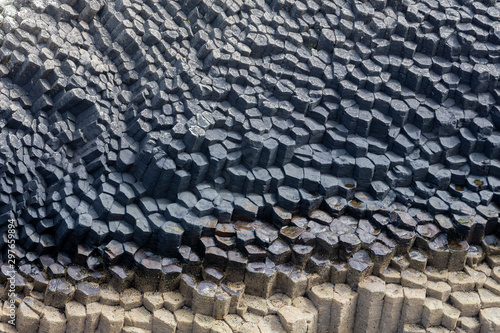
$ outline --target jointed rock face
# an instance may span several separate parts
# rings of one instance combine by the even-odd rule
[[[6,2],[0,9],[0,219],[2,259],[6,262],[8,219],[16,220],[19,292],[45,292],[45,302],[54,307],[93,297],[90,282],[109,282],[119,293],[133,286],[142,292],[199,289],[200,304],[215,297],[214,310],[204,313],[193,306],[195,313],[217,317],[224,312],[224,294],[217,294],[224,283],[245,282],[247,294],[265,298],[272,296],[276,270],[295,282],[305,280],[304,292],[287,294],[293,300],[322,282],[345,283],[355,290],[360,282],[377,277],[390,284],[391,269],[424,272],[427,265],[439,271],[462,272],[468,259],[471,267],[485,260],[493,268],[500,264],[500,105],[500,6],[493,1],[384,1],[196,0],[192,1],[142,0],[51,0]],[[296,308],[288,308],[277,314],[288,332],[299,332],[302,324],[287,322],[295,316]],[[427,325],[409,310],[399,318],[405,323]],[[344,327],[359,332],[377,329],[371,321]],[[452,300],[461,304],[484,294],[456,294]],[[101,330],[113,330],[113,309],[106,309],[109,320]],[[486,332],[497,317],[485,311]],[[157,313],[152,323],[166,321],[169,314]],[[380,305],[387,292],[386,288],[372,301]],[[384,325],[388,332],[399,326],[393,322]],[[407,292],[419,304],[422,295]],[[381,317],[380,313],[368,312],[362,317]],[[335,294],[352,292],[335,287]],[[368,301],[360,287],[359,298]]]

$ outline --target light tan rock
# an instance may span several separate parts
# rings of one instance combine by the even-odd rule
[[[450,330],[442,326],[434,326],[426,329],[426,333],[452,333]],[[460,333],[461,332],[453,331],[453,333]]]
[[[440,325],[442,317],[443,311],[443,305],[442,301],[434,298],[425,298],[424,305],[422,313],[422,320],[421,322],[424,328],[428,328],[434,326]]]
[[[231,296],[220,288],[218,288],[215,293],[214,298],[214,302],[212,316],[213,317],[217,320],[222,320],[229,312],[231,301]]]
[[[4,302],[0,301],[0,322],[5,322],[5,323],[11,320],[10,315],[10,309],[7,307],[10,306],[9,302]],[[14,305],[15,308],[11,311],[15,312],[13,313],[17,312],[17,307]]]
[[[247,313],[247,305],[245,299],[242,299],[238,304],[236,310],[236,314],[239,314],[237,315],[242,316]]]
[[[398,329],[398,326],[401,314],[401,309],[403,304],[404,298],[404,294],[403,289],[400,285],[394,284],[387,284],[385,292],[384,301],[381,319],[379,326],[379,332],[395,333]]]
[[[475,317],[460,317],[459,320],[458,326],[466,333],[479,333],[480,331],[481,326],[479,320]]]
[[[220,320],[216,320],[211,329],[210,333],[232,333],[232,331],[228,325],[224,321]]]
[[[164,304],[164,300],[161,292],[145,292],[143,296],[143,304],[146,309],[151,312],[153,312],[158,309],[162,308]]]
[[[491,277],[492,273],[492,269],[487,264],[483,262],[484,263],[482,263],[476,267],[475,268],[476,270],[484,273],[487,277]]]
[[[496,267],[500,266],[500,255],[487,255],[486,257],[486,261],[490,267]]]
[[[146,330],[144,329],[131,326],[124,326],[121,331],[121,333],[151,333],[151,331],[150,330]]]
[[[444,303],[443,304],[443,314],[441,322],[441,325],[451,330],[455,329],[460,315],[460,311],[454,307],[448,304]]]
[[[229,308],[229,313],[234,314],[237,312],[237,308],[241,300],[244,293],[245,287],[244,283],[240,282],[227,282],[229,283],[224,283],[220,286],[226,293],[230,295],[231,299],[230,305]]]
[[[307,279],[307,274],[301,270],[293,270],[290,275],[285,278],[285,282],[284,291],[292,300],[297,297],[302,296],[306,293],[308,284]]]
[[[384,281],[377,277],[373,276],[370,276],[360,282],[358,286],[358,296],[355,321],[354,332],[358,333],[367,332],[376,332],[379,326],[383,308],[386,285]]]
[[[174,312],[175,319],[177,323],[177,333],[191,333],[193,327],[194,315],[192,311],[188,309],[180,309]]]
[[[318,332],[318,311],[310,300],[304,297],[298,297],[293,300],[292,304],[301,311],[307,322],[307,326],[308,332]]]
[[[500,267],[493,267],[491,273],[491,277],[498,283],[500,283]]]
[[[401,284],[403,287],[416,288],[425,288],[428,280],[427,275],[422,272],[410,268],[405,270],[401,273]]]
[[[302,314],[301,310],[295,307],[291,306],[286,306],[278,310],[278,315],[283,326],[288,333],[307,333],[307,321]]]
[[[427,266],[425,270],[425,274],[427,275],[428,279],[428,281],[447,281],[448,277],[448,270],[440,270],[435,268],[431,266]]]
[[[96,331],[100,318],[102,310],[102,305],[99,303],[90,303],[86,305],[86,316],[84,329],[84,333],[91,333]]]
[[[152,333],[175,333],[177,325],[174,315],[168,310],[164,309],[158,309],[153,312],[153,320]]]
[[[210,333],[211,330],[216,320],[212,317],[201,314],[197,314],[194,316],[193,327],[193,333]]]
[[[120,304],[120,294],[116,291],[111,286],[107,285],[102,285],[100,288],[100,303],[103,305],[115,306]]]
[[[210,282],[204,282],[199,283],[196,287],[193,292],[192,305],[192,311],[195,313],[200,313],[209,316],[213,315],[215,293],[218,287],[214,283]]]
[[[244,320],[241,316],[234,314],[228,314],[224,319],[224,320],[234,332],[239,332],[237,331],[241,330],[242,325],[246,322]]]
[[[268,315],[263,318],[263,319],[259,321],[258,326],[260,330],[260,333],[287,333],[285,329],[283,327],[280,320],[277,315]]]
[[[179,292],[173,291],[169,292],[163,292],[164,307],[171,312],[174,312],[184,306],[185,302],[184,296]]]
[[[16,322],[16,328],[19,333],[32,333],[37,332],[40,322],[40,316],[34,311],[24,302],[19,306],[17,313]]]
[[[46,306],[46,305],[39,300],[32,297],[26,297],[23,299],[23,303],[24,303],[30,307],[37,315],[41,316],[43,311]]]
[[[5,322],[0,322],[0,332],[3,333],[18,333],[18,332],[14,326]]]
[[[248,312],[241,317],[247,322],[250,322],[258,324],[259,323],[263,320],[264,317]]]
[[[403,333],[426,333],[426,330],[419,325],[415,324],[404,324],[404,325],[401,331]]]
[[[477,290],[481,288],[483,288],[484,284],[486,281],[487,277],[484,273],[473,269],[467,266],[466,265],[465,270],[474,280],[475,282],[475,290]]]
[[[318,333],[327,333],[330,324],[331,314],[331,309],[333,301],[334,291],[333,285],[325,283],[325,284],[318,285],[309,290],[308,297],[312,302],[315,306],[318,311]]]
[[[266,300],[267,304],[268,312],[270,314],[276,314],[278,310],[284,307],[289,306],[292,304],[292,299],[285,294],[280,293],[276,293],[270,297]]]
[[[481,333],[500,332],[500,307],[496,308],[481,309],[479,317],[481,325]]]
[[[308,281],[307,290],[309,290],[313,288],[315,286],[322,284],[326,282],[324,276],[321,275],[317,273],[309,273],[308,276]],[[345,279],[343,282],[338,282],[341,283],[345,283]]]
[[[418,324],[421,319],[426,293],[426,289],[420,289],[410,288],[404,287],[404,299],[402,311],[402,315],[401,322],[405,324]]]
[[[500,284],[491,278],[487,278],[484,284],[484,288],[488,289],[489,290],[499,296],[500,296]]]
[[[247,305],[247,311],[251,313],[255,314],[259,316],[266,316],[268,313],[268,309],[266,299],[260,297],[249,295],[244,295],[244,298]]]
[[[350,286],[346,284],[337,284],[334,288],[334,292],[331,310],[330,329],[336,332],[343,333],[352,332],[354,327],[354,323],[356,307],[358,296],[358,294],[352,290]]]
[[[379,274],[379,277],[383,280],[388,284],[400,284],[401,280],[401,272],[391,267],[388,267]]]
[[[258,324],[249,322],[244,322],[239,328],[235,329],[233,329],[233,332],[238,333],[249,333],[260,332],[260,330]]]
[[[427,286],[426,292],[427,296],[441,300],[442,302],[446,302],[451,294],[451,288],[446,282],[440,281],[428,281]]]
[[[66,319],[64,315],[58,310],[50,306],[46,306],[43,311],[41,316],[39,329],[38,332],[41,333],[64,333],[66,330]]]
[[[454,272],[449,272],[448,275],[448,283],[450,286],[452,290],[452,292],[459,291],[473,291],[475,287],[475,280],[467,273],[463,271],[456,271]]]
[[[345,262],[335,262],[331,264],[330,273],[330,281],[332,284],[345,283],[346,283],[347,273],[348,272],[347,265]]]
[[[102,307],[101,314],[97,330],[97,332],[102,333],[119,333],[124,325],[124,308],[120,307],[104,305]]]
[[[500,307],[500,296],[497,295],[487,289],[482,288],[477,291],[481,300],[482,308],[499,307]]]
[[[479,295],[475,292],[452,292],[451,297],[451,301],[454,306],[461,311],[461,316],[474,316],[478,314],[481,307],[481,301]]]
[[[153,318],[152,314],[145,307],[141,306],[141,307],[131,309],[130,311],[125,311],[124,316],[124,326],[131,326],[141,328],[147,330],[152,330]]]
[[[126,311],[142,306],[142,300],[143,296],[141,292],[134,288],[130,288],[123,291],[120,296],[120,307],[121,307]]]
[[[65,313],[67,322],[67,326],[66,331],[69,333],[82,333],[84,332],[86,316],[86,310],[84,306],[77,302],[73,301],[66,304],[65,309]]]

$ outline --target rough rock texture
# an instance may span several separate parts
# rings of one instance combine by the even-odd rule
[[[237,248],[249,257],[259,258],[259,248],[266,250],[277,265],[294,258],[302,265],[310,252],[306,246],[329,226],[331,232],[316,241],[330,257],[338,254],[345,261],[364,244],[376,246],[375,270],[386,264],[392,249],[374,245],[373,228],[396,242],[395,253],[406,254],[415,243],[430,249],[429,263],[460,270],[469,244],[480,244],[484,236],[498,230],[500,158],[498,67],[500,41],[497,27],[499,6],[493,2],[413,1],[366,2],[348,1],[192,1],[186,4],[175,1],[52,0],[48,1],[18,1],[2,8],[0,40],[0,116],[2,221],[13,218],[19,226],[18,257],[28,262],[36,255],[64,251],[92,270],[99,265],[98,256],[107,266],[130,258],[138,247],[166,257],[182,257],[195,265],[213,243],[224,252]],[[239,220],[254,221],[262,219],[272,223],[286,243],[276,242],[271,229],[253,237],[250,232],[217,228],[217,224]],[[371,267],[349,262],[351,280],[366,276]],[[338,221],[343,213],[358,219],[368,218],[370,224],[352,223],[346,228]],[[147,278],[155,274],[155,258],[140,269]],[[311,216],[314,223],[291,223],[292,215]],[[324,209],[333,219],[310,215],[316,208]],[[218,270],[224,271],[226,260],[213,258]],[[50,273],[60,275],[60,265],[51,266]],[[158,279],[158,287],[171,282]]]
[[[24,0],[0,2],[0,285],[5,285],[8,271],[8,220],[15,224],[16,289],[20,331],[61,332],[81,329],[85,332],[192,331],[376,331],[462,330],[468,332],[497,330],[500,289],[500,83],[500,4],[489,0],[360,1],[220,0],[169,1],[165,0]],[[22,295],[45,304],[23,306]],[[315,308],[296,300],[306,295]],[[2,306],[2,321],[9,311]],[[229,313],[240,316],[226,321]]]

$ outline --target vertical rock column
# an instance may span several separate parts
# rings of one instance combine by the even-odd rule
[[[358,293],[359,293],[356,311],[356,317],[354,331],[355,333],[360,332],[377,332],[381,318],[384,302],[384,298],[386,289],[385,282],[379,278],[374,276],[371,276],[361,281],[358,287]]]
[[[422,317],[423,308],[426,295],[426,289],[420,289],[404,287],[404,300],[402,312],[401,317],[401,328],[406,324],[416,324],[420,322]]]
[[[317,320],[318,333],[324,333],[333,332],[331,329],[329,330],[330,325],[331,309],[334,293],[334,289],[332,285],[327,283],[315,286],[308,292],[308,298],[311,300],[318,311],[318,322]]]
[[[386,288],[382,313],[379,329],[379,332],[383,332],[392,333],[397,332],[400,316],[404,298],[403,287],[399,285],[393,284],[388,284]]]
[[[330,326],[330,332],[349,333],[353,331],[355,315],[356,305],[358,297],[358,293],[354,292],[348,284],[336,284],[334,290],[333,302],[332,304]]]

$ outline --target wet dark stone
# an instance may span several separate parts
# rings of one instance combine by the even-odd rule
[[[429,243],[428,252],[429,253],[428,260],[428,265],[438,270],[447,269],[448,264],[449,253],[447,235],[442,234]]]
[[[365,251],[359,251],[351,257],[348,261],[347,282],[352,288],[356,288],[360,281],[371,274],[373,270],[374,266],[373,262],[370,259],[368,253]]]
[[[313,253],[314,247],[307,245],[298,244],[294,244],[292,247],[292,257],[291,257],[293,264],[298,266],[302,269],[304,269],[307,262]]]
[[[94,249],[89,246],[81,244],[80,243],[77,247],[77,252],[75,258],[75,263],[82,266],[86,266],[88,258],[92,255]]]
[[[272,208],[272,221],[275,226],[279,228],[290,224],[292,217],[292,213],[278,206],[276,206]]]
[[[310,213],[309,214],[309,218],[314,221],[324,225],[328,225],[332,223],[332,217],[325,212],[320,210],[315,210]]]
[[[48,255],[41,255],[39,258],[40,264],[42,267],[43,268],[47,268],[51,265],[55,263],[55,262],[54,258]]]
[[[215,237],[215,241],[216,245],[217,246],[226,251],[233,249],[236,247],[236,237],[225,237],[216,235]]]
[[[69,266],[66,271],[67,277],[70,282],[74,284],[76,284],[87,280],[89,276],[89,275],[87,271],[81,267],[77,266]]]
[[[327,258],[323,256],[320,254],[313,254],[308,261],[306,265],[306,269],[307,271],[313,273],[317,273],[321,278],[322,276],[325,280],[328,280],[330,272],[331,261]]]
[[[375,274],[381,273],[385,269],[388,267],[394,254],[394,250],[383,244],[379,242],[374,242],[370,247],[371,257],[374,263],[374,270]]]
[[[33,275],[33,290],[40,292],[45,292],[49,282],[49,280],[43,272],[40,272]]]
[[[314,233],[307,231],[303,232],[303,234],[302,232],[297,241],[297,243],[305,245],[314,246],[316,245],[316,237]]]
[[[361,248],[361,242],[359,238],[353,233],[347,233],[349,234],[344,234],[339,237],[339,254],[342,259],[347,260],[355,253]]]
[[[65,280],[58,278],[50,280],[48,285],[45,296],[45,304],[61,309],[65,307],[66,303],[72,300],[75,292],[75,288]]]
[[[124,251],[123,244],[113,240],[113,241],[109,242],[104,249],[104,254],[103,258],[105,261],[106,265],[112,265],[120,262],[124,253]]]
[[[98,302],[100,298],[100,289],[99,284],[90,282],[81,282],[76,285],[75,296],[75,300],[85,305],[95,302]]]
[[[275,228],[269,225],[264,225],[263,227],[257,228],[255,229],[256,243],[261,246],[263,247],[267,247],[278,238],[278,230]]]
[[[213,266],[222,270],[224,270],[227,264],[227,252],[220,248],[216,246],[212,247],[209,247],[206,252],[204,260],[206,264]]]
[[[347,204],[347,203],[346,199],[339,197],[330,197],[330,198],[324,200],[324,207],[325,211],[333,217],[337,217],[342,215],[345,211]]]
[[[47,270],[47,273],[50,278],[59,278],[64,276],[65,274],[65,269],[61,264],[55,263],[49,266]]]
[[[249,260],[243,253],[236,250],[228,251],[228,264],[225,272],[226,276],[226,280],[229,281],[236,282],[243,281],[244,277],[244,271],[247,264]]]
[[[72,261],[69,255],[61,252],[62,253],[58,253],[57,258],[57,262],[61,264],[61,265],[65,267],[69,266],[72,262]]]
[[[234,226],[232,224],[228,223],[218,223],[216,227],[215,233],[217,236],[224,237],[232,237],[236,235],[236,230]]]
[[[135,275],[133,271],[126,268],[122,266],[112,266],[108,269],[110,276],[110,284],[116,291],[121,293],[126,289],[130,287],[134,279]]]
[[[291,250],[289,246],[283,241],[279,239],[277,239],[268,247],[268,251],[270,259],[277,265],[285,263],[289,261],[291,257]]]
[[[415,232],[396,227],[390,224],[387,228],[388,234],[394,239],[397,244],[396,251],[397,254],[402,254],[407,253],[412,246],[415,240]]]
[[[416,250],[411,250],[408,254],[408,260],[410,264],[410,268],[412,268],[418,271],[423,272],[424,272],[427,264],[427,257],[423,252]]]
[[[161,278],[159,284],[158,291],[173,291],[178,289],[180,282],[182,273],[182,269],[179,265],[173,264],[162,265],[162,271]]]
[[[267,255],[266,251],[261,248],[257,245],[250,244],[245,246],[245,252],[248,258],[249,262],[259,262],[264,261],[267,256]]]
[[[317,243],[323,252],[331,258],[337,255],[339,246],[339,237],[334,233],[330,231],[327,231],[322,233],[318,234],[317,239]]]
[[[209,267],[205,268],[203,268],[202,272],[202,276],[205,281],[212,282],[218,285],[220,285],[224,279],[225,278],[225,274],[219,270],[215,268]]]
[[[294,226],[287,226],[282,228],[281,228],[279,232],[279,236],[284,239],[287,243],[292,244],[294,244],[299,238],[301,234],[305,231],[303,228]]]
[[[247,245],[251,244],[255,242],[255,233],[253,229],[244,229],[242,228],[237,230],[236,235],[236,246],[241,250]]]

